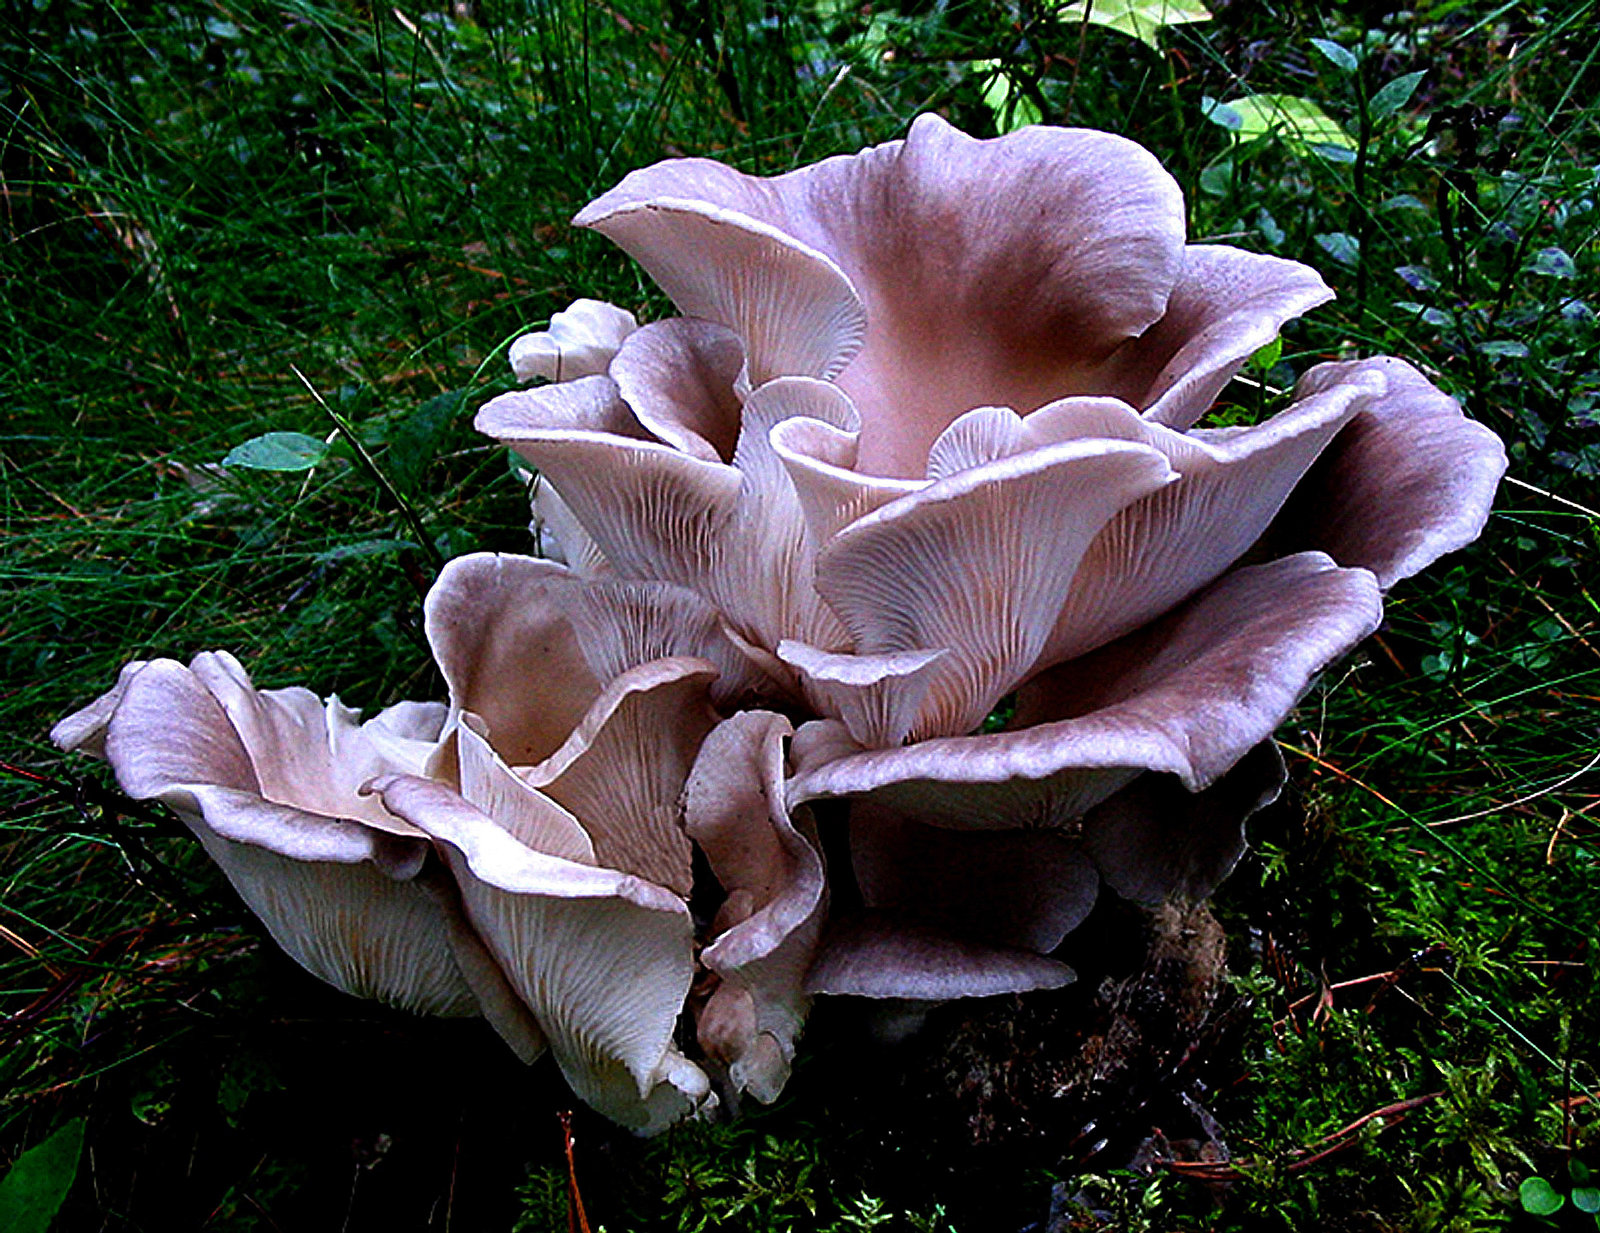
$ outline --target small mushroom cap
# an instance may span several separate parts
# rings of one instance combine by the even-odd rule
[[[722,982],[700,1014],[698,1029],[704,1048],[727,1064],[732,1085],[766,1103],[777,1097],[787,1079],[790,1061],[811,1001],[803,983],[814,957],[828,904],[823,865],[808,810],[789,811],[783,789],[788,770],[784,746],[792,730],[786,719],[768,712],[744,711],[721,723],[706,739],[684,790],[687,833],[699,844],[728,897],[717,922],[718,931],[700,955],[703,965]]]
[[[628,311],[604,302],[591,299],[580,299],[552,316],[547,330],[525,334],[513,341],[509,354],[510,365],[519,381],[526,382],[539,378],[552,382],[563,382],[604,372],[624,340],[638,328],[636,318]]]
[[[1068,965],[1027,951],[997,947],[950,937],[929,928],[878,914],[869,914],[831,922],[818,957],[807,978],[807,989],[817,995],[843,995],[877,999],[906,999],[932,1002],[1063,987],[1076,977]]]

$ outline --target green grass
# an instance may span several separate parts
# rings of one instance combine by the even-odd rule
[[[558,1079],[514,1064],[480,1025],[425,1024],[338,998],[281,959],[169,819],[108,795],[102,773],[59,757],[44,738],[52,721],[107,687],[126,658],[231,647],[263,685],[306,683],[363,707],[438,693],[420,635],[419,596],[438,558],[477,548],[527,549],[525,498],[501,451],[471,433],[471,409],[505,385],[504,343],[581,294],[664,313],[665,301],[621,255],[565,219],[631,168],[683,152],[771,172],[898,135],[917,111],[936,106],[972,132],[997,129],[975,61],[994,61],[1044,119],[1110,128],[1149,144],[1189,192],[1192,231],[1316,264],[1341,300],[1291,328],[1261,387],[1230,390],[1233,418],[1261,415],[1298,371],[1327,356],[1384,350],[1416,361],[1508,441],[1513,467],[1481,544],[1396,589],[1381,633],[1324,680],[1283,731],[1300,806],[1263,819],[1252,856],[1220,893],[1242,1013],[1206,1096],[1237,1162],[1225,1185],[1034,1157],[929,1192],[905,1127],[850,1096],[848,1036],[820,1018],[790,1097],[733,1129],[680,1132],[643,1148],[580,1116],[577,1155],[590,1212],[612,1228],[1018,1228],[1074,1196],[1127,1229],[1586,1229],[1573,1201],[1551,1218],[1527,1212],[1517,1187],[1535,1176],[1570,1195],[1574,1161],[1600,1168],[1600,998],[1594,971],[1600,896],[1600,588],[1600,328],[1594,315],[1600,247],[1600,7],[1437,1],[1369,25],[1355,8],[1241,6],[1161,35],[1164,53],[1033,4],[543,0],[469,5],[447,16],[341,2],[218,6],[14,5],[0,28],[0,320],[3,757],[0,887],[0,1163],[84,1115],[89,1147],[57,1229],[565,1228]],[[1271,135],[1243,143],[1206,106],[1265,92],[1306,98],[1347,128],[1355,148],[1331,154]],[[302,475],[213,469],[232,447],[269,430],[333,437],[337,425],[294,373],[299,369],[391,481],[380,486],[346,443]],[[1320,1158],[1318,1142],[1374,1111],[1424,1096],[1427,1102],[1356,1129]],[[1420,69],[1414,95],[1387,114],[1383,86]],[[1363,53],[1354,72],[1311,39]]]

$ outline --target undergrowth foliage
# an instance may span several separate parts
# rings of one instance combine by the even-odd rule
[[[480,0],[435,11],[345,3],[106,5],[11,3],[0,26],[0,151],[5,582],[0,883],[0,1159],[57,1188],[57,1229],[565,1228],[575,1186],[606,1228],[755,1229],[1589,1228],[1600,1166],[1600,1002],[1594,954],[1600,901],[1600,610],[1593,579],[1600,530],[1599,23],[1595,2],[1512,6],[1440,0],[1384,17],[1375,6],[1235,5],[1136,37],[1056,3]],[[1481,543],[1390,596],[1385,628],[1325,678],[1282,732],[1298,799],[1256,828],[1252,854],[1219,895],[1240,1007],[1231,1046],[1184,1095],[1214,1119],[1230,1162],[1055,1158],[945,1186],[837,1080],[855,1064],[820,1024],[786,1102],[732,1130],[689,1128],[643,1147],[578,1114],[569,1178],[554,1074],[505,1059],[482,1024],[420,1023],[327,992],[280,957],[173,822],[55,755],[43,738],[52,720],[105,689],[125,658],[234,647],[262,685],[307,680],[362,707],[439,693],[420,634],[419,594],[440,562],[468,549],[528,550],[526,491],[501,451],[470,432],[471,411],[506,384],[505,343],[583,293],[660,315],[666,307],[622,256],[565,219],[630,169],[672,154],[708,154],[767,173],[892,137],[930,106],[975,133],[1041,120],[1122,131],[1159,154],[1188,192],[1191,233],[1313,263],[1341,295],[1266,351],[1226,395],[1228,419],[1252,422],[1312,363],[1362,351],[1410,358],[1508,441],[1513,470]],[[53,1134],[81,1119],[85,1151],[69,1168]]]

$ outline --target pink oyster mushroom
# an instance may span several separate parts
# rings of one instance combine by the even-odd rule
[[[172,804],[291,956],[338,987],[433,1014],[484,1014],[525,1058],[548,1047],[581,1097],[645,1133],[711,1101],[709,1081],[768,1100],[781,1089],[813,994],[932,1000],[1062,985],[1071,973],[1049,955],[1089,912],[1103,884],[1135,901],[1204,897],[1239,856],[1244,819],[1278,790],[1284,771],[1269,736],[1316,674],[1377,625],[1383,589],[1478,534],[1505,460],[1499,442],[1407,364],[1392,358],[1321,366],[1305,375],[1288,410],[1252,429],[1194,428],[1244,359],[1330,292],[1307,267],[1219,246],[1185,246],[1178,189],[1144,150],[1106,134],[1034,128],[984,143],[923,116],[906,140],[764,181],[695,159],[638,171],[579,215],[636,255],[687,316],[640,327],[626,311],[584,300],[512,349],[518,376],[552,383],[489,402],[478,423],[540,469],[537,513],[571,565],[483,555],[451,563],[427,601],[427,633],[451,692],[448,705],[402,704],[370,721],[303,691],[257,691],[226,654],[129,665],[113,692],[56,726],[57,743],[107,757],[128,793]],[[697,843],[721,892],[715,919],[698,927],[687,906]],[[849,826],[830,892],[816,832],[825,814]],[[692,1002],[705,1071],[673,1046],[679,1015]]]
[[[303,689],[256,690],[236,660],[225,652],[128,664],[111,692],[56,725],[54,741],[107,759],[129,796],[163,801],[179,814],[279,944],[303,967],[344,991],[431,1015],[484,1015],[526,1061],[549,1049],[577,1094],[612,1119],[647,1134],[714,1100],[706,1074],[673,1046],[674,1034],[696,973],[690,842],[681,823],[680,800],[692,760],[717,718],[711,703],[725,689],[747,694],[759,678],[703,600],[661,584],[585,584],[557,564],[482,554],[452,561],[426,600],[426,632],[450,691],[449,704],[399,704],[370,719]],[[725,885],[747,900],[751,892],[724,869]]]
[[[1051,948],[1086,913],[1101,879],[1134,898],[1206,894],[1241,851],[1241,819],[1276,791],[1282,767],[1266,742],[1317,673],[1377,627],[1383,590],[1478,536],[1506,461],[1500,442],[1410,365],[1392,357],[1320,365],[1303,376],[1287,409],[1253,428],[1195,427],[1249,356],[1333,293],[1310,267],[1221,245],[1187,245],[1179,187],[1141,146],[1105,133],[1039,127],[978,141],[925,114],[902,140],[763,180],[704,159],[670,160],[632,174],[577,215],[637,259],[685,315],[626,332],[602,374],[590,339],[585,376],[500,396],[481,408],[477,425],[539,470],[538,515],[586,577],[669,580],[705,597],[766,667],[791,708],[810,715],[776,772],[770,747],[750,744],[790,809],[829,799],[849,801],[852,863],[864,911],[835,925],[806,987],[886,996],[949,996],[956,944],[1013,948],[1018,964]],[[1008,924],[992,908],[1025,866],[1033,880]],[[1036,965],[1012,984],[1061,982]],[[984,722],[1014,696],[1014,713],[992,732]],[[993,954],[968,966],[994,973]]]

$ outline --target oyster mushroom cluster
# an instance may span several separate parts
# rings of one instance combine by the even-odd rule
[[[451,561],[426,599],[426,633],[450,697],[392,707],[369,720],[302,689],[258,690],[228,653],[128,664],[112,691],[55,727],[57,744],[105,757],[129,795],[170,804],[290,956],[339,989],[433,1015],[484,1015],[523,1058],[550,1051],[579,1097],[644,1134],[741,1093],[768,1102],[782,1089],[811,1000],[820,994],[933,1001],[1061,986],[1072,974],[1053,954],[1105,892],[1146,903],[1206,897],[1241,855],[1246,818],[1279,791],[1284,771],[1270,736],[1317,674],[1376,628],[1386,588],[1478,536],[1506,461],[1500,442],[1406,362],[1386,357],[1312,367],[1283,411],[1252,427],[1197,427],[1246,359],[1332,293],[1310,267],[1225,246],[1187,244],[1180,190],[1148,151],[1108,133],[1040,127],[979,141],[926,114],[898,141],[766,179],[703,160],[673,160],[633,173],[577,216],[635,257],[683,315],[640,326],[628,310],[584,299],[511,347],[522,388],[482,406],[476,425],[536,469],[535,521],[557,560],[483,553]],[[818,819],[843,836],[823,859]]]

